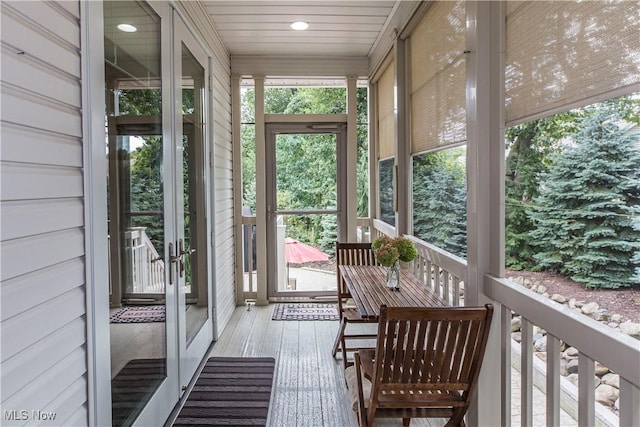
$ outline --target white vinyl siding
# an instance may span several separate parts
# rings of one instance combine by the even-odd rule
[[[2,3],[1,29],[2,35],[1,101],[2,105],[1,130],[2,147],[0,165],[1,182],[0,195],[1,224],[0,237],[1,360],[2,368],[1,387],[2,425],[31,425],[70,426],[87,424],[87,384],[84,207],[83,194],[81,57],[80,52],[80,2],[23,1]],[[29,420],[7,420],[4,411],[28,410]],[[55,419],[46,421],[33,419],[31,411],[55,412]]]
[[[236,306],[234,246],[235,247],[233,199],[233,169],[231,119],[231,67],[229,54],[209,20],[206,12],[199,2],[180,2],[175,5],[196,30],[202,35],[201,40],[206,40],[207,48],[212,55],[212,87],[214,124],[213,167],[210,171],[211,182],[215,188],[210,196],[213,200],[214,209],[213,214],[215,233],[215,263],[213,275],[216,288],[215,299],[217,329],[220,334],[228,322]]]

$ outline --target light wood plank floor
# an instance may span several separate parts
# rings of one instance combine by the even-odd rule
[[[338,325],[338,321],[271,321],[274,305],[260,307],[255,305],[250,312],[244,307],[237,308],[228,324],[213,348],[210,356],[247,357],[273,357],[277,360],[274,384],[267,425],[271,427],[298,427],[309,426],[338,427],[357,426],[357,418],[350,406],[341,359],[332,357],[331,352]],[[440,427],[445,424],[445,420],[421,419],[411,420],[411,427]],[[375,421],[375,426],[402,426],[401,419],[383,419]]]

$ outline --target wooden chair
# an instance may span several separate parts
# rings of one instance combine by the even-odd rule
[[[337,270],[337,292],[340,323],[339,329],[334,344],[332,352],[333,357],[336,356],[338,349],[341,349],[343,362],[345,368],[349,365],[347,358],[347,352],[354,352],[364,347],[358,345],[348,346],[346,341],[361,341],[367,339],[374,339],[378,336],[373,333],[368,334],[364,333],[347,333],[347,325],[352,324],[366,324],[377,323],[377,319],[363,319],[354,305],[348,303],[351,296],[340,274],[339,268]],[[336,242],[336,260],[337,266],[344,265],[378,265],[376,260],[370,243],[346,243]]]
[[[360,350],[355,355],[355,366],[348,367],[345,373],[354,409],[358,414],[359,425],[366,427],[371,426],[376,417],[403,418],[403,425],[408,426],[411,418],[450,418],[445,426],[465,426],[463,418],[470,404],[477,381],[487,342],[493,310],[492,305],[488,304],[483,307],[420,308],[381,307],[378,331],[378,341],[375,350]]]

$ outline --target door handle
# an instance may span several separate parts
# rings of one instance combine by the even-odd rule
[[[178,242],[178,253],[177,257],[179,261],[179,276],[180,278],[184,277],[185,264],[184,263],[184,253],[185,255],[184,247],[184,243],[182,237]]]
[[[169,252],[169,284],[172,285],[174,281],[173,264],[177,263],[180,259],[181,255],[174,255],[173,250],[174,252],[174,245],[171,241],[168,246]]]

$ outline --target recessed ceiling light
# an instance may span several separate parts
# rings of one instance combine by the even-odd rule
[[[124,32],[128,32],[130,33],[138,31],[136,30],[138,29],[134,26],[130,24],[126,24],[122,23],[124,24],[118,24],[117,27],[120,30]]]
[[[307,22],[303,21],[296,21],[291,23],[290,27],[295,30],[300,31],[301,31],[305,30],[309,28],[309,24]]]

